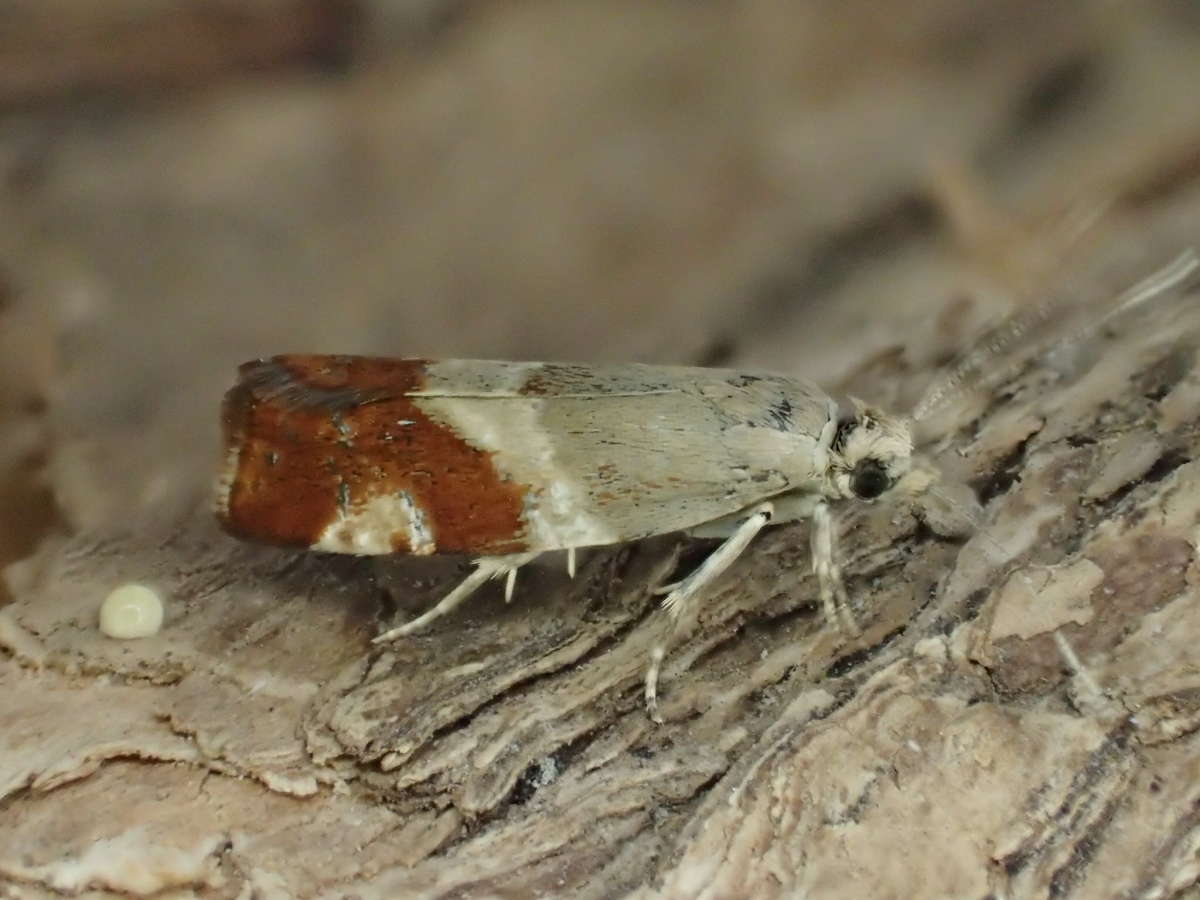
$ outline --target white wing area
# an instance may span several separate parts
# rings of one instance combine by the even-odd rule
[[[728,515],[768,497],[794,490],[817,491],[816,440],[832,409],[826,395],[807,383],[781,376],[722,370],[656,366],[456,361],[430,363],[423,389],[409,394],[422,412],[493,456],[494,465],[507,477],[530,488],[526,499],[527,549],[546,550],[607,544],[685,529]]]

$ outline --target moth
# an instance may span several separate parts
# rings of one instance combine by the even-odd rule
[[[781,375],[689,367],[376,358],[355,356],[285,355],[245,363],[223,406],[226,460],[219,481],[215,511],[226,530],[241,538],[349,555],[465,553],[476,557],[475,570],[425,615],[377,637],[382,642],[410,633],[450,611],[488,580],[507,576],[510,596],[516,571],[542,552],[608,545],[677,531],[724,541],[697,569],[669,590],[663,604],[676,622],[765,526],[810,518],[812,557],[826,614],[850,624],[844,587],[836,562],[831,504],[844,500],[872,500],[888,492],[910,469],[913,442],[907,424],[861,403],[840,404],[810,383]],[[652,713],[665,641],[655,648],[645,692]]]
[[[223,404],[225,460],[217,485],[216,514],[226,530],[240,538],[346,555],[465,553],[475,558],[474,570],[431,610],[375,638],[382,643],[416,631],[454,609],[490,579],[504,577],[510,598],[518,569],[541,553],[566,550],[572,572],[575,550],[677,532],[723,541],[691,574],[663,590],[671,627],[653,649],[643,692],[648,709],[656,721],[658,672],[675,627],[764,527],[805,519],[811,522],[811,560],[825,617],[853,634],[856,628],[837,561],[832,507],[841,502],[871,502],[897,489],[914,470],[914,422],[944,404],[966,382],[982,383],[990,355],[974,355],[929,390],[912,419],[892,416],[859,401],[839,402],[808,381],[771,373],[656,365],[403,359],[338,355],[281,355],[245,363]],[[1092,315],[1087,330],[1177,283],[1197,267],[1195,254],[1189,254],[1121,296],[1105,315]],[[988,337],[992,349],[1025,335],[1041,307]]]

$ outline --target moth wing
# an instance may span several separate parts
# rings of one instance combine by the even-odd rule
[[[734,513],[769,496],[810,486],[815,440],[831,411],[825,395],[811,385],[788,378],[700,368],[635,365],[518,364],[452,360],[431,365],[426,391],[413,398],[427,414],[489,453],[507,479],[529,486],[526,507],[528,549],[543,550],[607,544],[685,529]]]
[[[655,366],[403,360],[320,356],[283,356],[247,364],[226,399],[225,420],[228,460],[218,496],[218,514],[227,529],[241,536],[344,553],[455,552],[487,555],[601,545],[693,527],[787,490],[802,489],[812,473],[814,439],[829,416],[828,403],[817,389],[791,379],[718,370]]]

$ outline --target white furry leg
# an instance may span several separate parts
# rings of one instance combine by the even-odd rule
[[[829,623],[844,630],[848,635],[856,635],[861,632],[850,611],[848,597],[836,558],[833,516],[827,504],[822,501],[815,506],[812,513],[811,546],[812,566],[818,580],[824,616]]]
[[[506,600],[510,598],[516,570],[540,554],[530,553],[481,558],[475,561],[476,569],[437,604],[423,614],[404,624],[389,630],[374,638],[373,643],[384,643],[420,630],[433,621],[451,612],[490,579],[505,576],[509,577],[506,586]]]
[[[654,722],[662,723],[657,706],[657,687],[661,666],[667,648],[672,641],[685,612],[689,611],[696,597],[727,569],[744,551],[750,542],[770,521],[774,512],[774,505],[768,501],[751,508],[747,517],[725,541],[694,571],[684,579],[670,586],[670,593],[662,603],[669,616],[670,625],[666,635],[652,648],[650,664],[646,673],[644,695],[649,715]]]

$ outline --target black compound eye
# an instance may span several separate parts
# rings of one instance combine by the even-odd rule
[[[855,466],[851,476],[851,489],[856,496],[862,499],[872,499],[878,497],[892,486],[892,480],[884,467],[878,460],[871,458],[866,458],[859,461]]]

